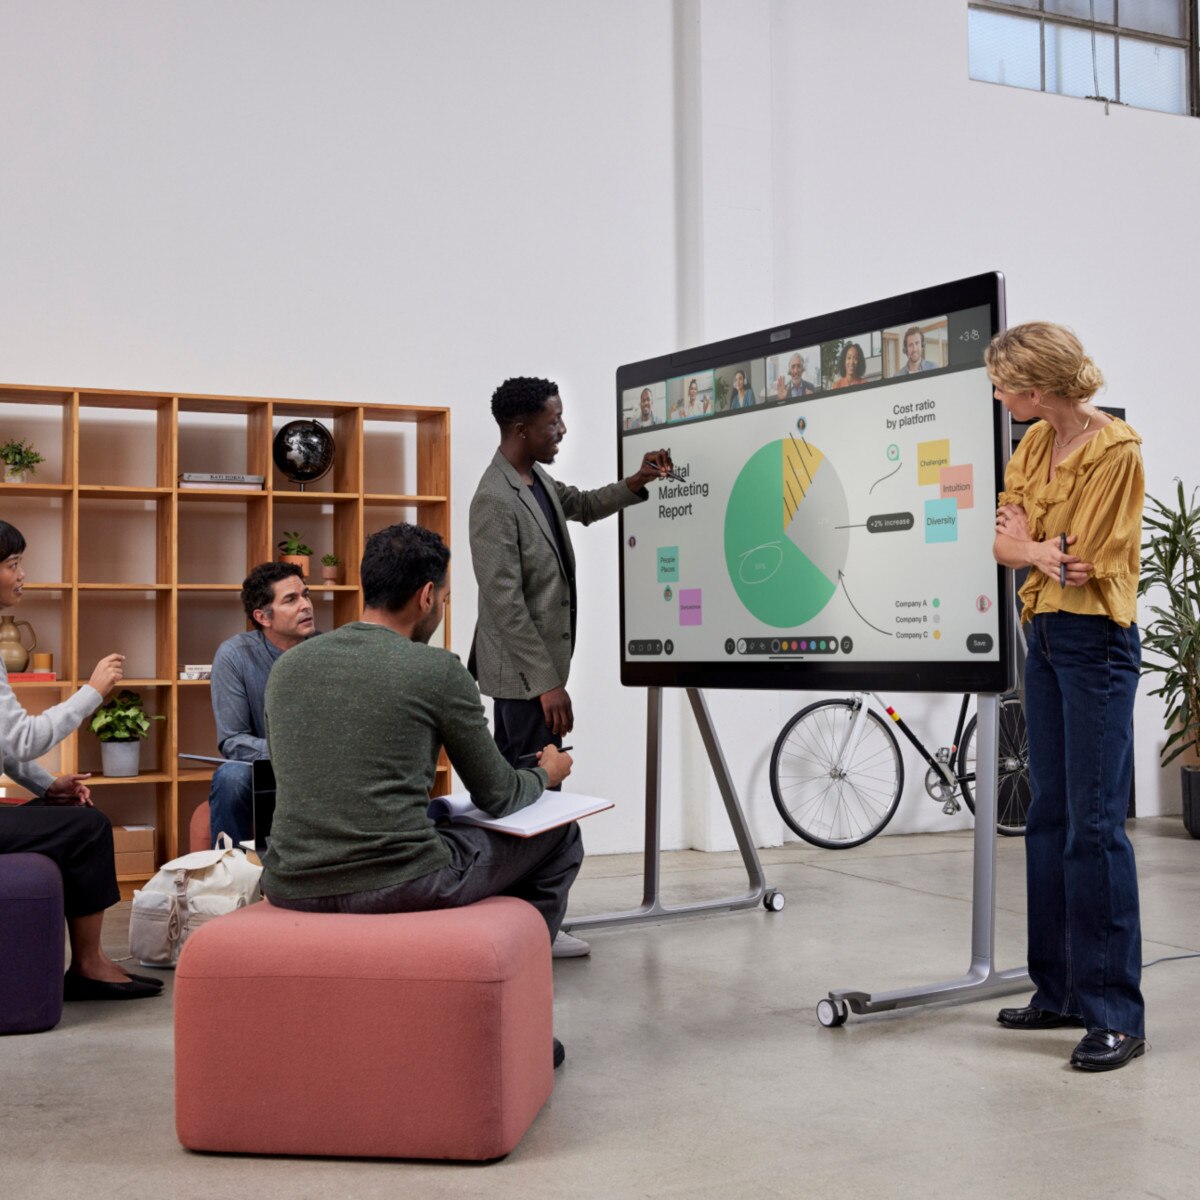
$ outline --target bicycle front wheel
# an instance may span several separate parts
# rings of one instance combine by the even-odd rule
[[[790,719],[777,738],[770,762],[770,782],[774,802],[786,824],[803,839],[818,847],[838,849],[860,845],[877,835],[890,821],[900,801],[904,779],[903,761],[894,733],[878,715],[868,708],[863,715],[866,719],[850,758],[843,753],[854,718],[862,706],[855,701],[830,699],[807,706]]]
[[[1022,701],[1018,695],[1001,696],[998,707],[997,752],[997,831],[1004,836],[1023,836],[1031,798],[1028,764],[1028,741]],[[970,811],[974,813],[974,784],[976,772],[976,746],[977,718],[973,714],[965,730],[958,758],[958,770],[964,798]]]

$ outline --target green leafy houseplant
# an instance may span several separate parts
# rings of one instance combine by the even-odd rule
[[[328,553],[322,556],[321,561],[322,565],[326,567],[336,567],[341,565],[341,561],[339,557],[332,553]]]
[[[98,709],[92,718],[90,726],[101,742],[130,742],[147,738],[153,720],[166,720],[164,715],[147,716],[139,693],[128,689],[122,689],[118,694]]]
[[[45,461],[43,456],[25,439],[14,441],[9,441],[0,446],[0,459],[12,473],[35,473],[37,465]]]
[[[284,556],[299,556],[308,557],[314,554],[312,550],[302,539],[300,533],[284,530],[283,538],[278,544],[278,548]]]
[[[1139,596],[1152,589],[1163,589],[1165,603],[1149,606],[1153,617],[1142,632],[1143,648],[1155,657],[1144,664],[1144,670],[1160,675],[1163,683],[1149,694],[1163,698],[1168,737],[1160,753],[1164,766],[1188,751],[1200,752],[1200,513],[1195,488],[1189,498],[1178,480],[1175,501],[1169,504],[1147,496],[1144,524],[1150,532],[1142,547]],[[1185,823],[1194,836],[1200,836],[1200,768],[1183,765],[1181,774]]]

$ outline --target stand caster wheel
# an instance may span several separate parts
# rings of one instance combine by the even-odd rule
[[[766,892],[763,898],[764,907],[770,912],[779,912],[784,909],[786,902],[785,896],[779,890],[771,889]]]
[[[844,1002],[827,999],[823,999],[816,1005],[816,1013],[819,1023],[826,1028],[835,1028],[844,1024],[848,1017],[848,1007]]]

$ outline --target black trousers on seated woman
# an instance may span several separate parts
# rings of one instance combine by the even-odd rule
[[[112,831],[108,817],[93,807],[47,805],[38,799],[22,805],[0,805],[0,854],[37,853],[52,859],[58,866],[63,878],[65,916],[70,917],[87,916],[111,907],[121,899],[116,879]]]

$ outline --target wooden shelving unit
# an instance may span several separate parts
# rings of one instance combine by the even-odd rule
[[[101,655],[118,649],[128,655],[126,685],[141,692],[148,712],[165,714],[143,746],[141,774],[135,779],[105,779],[99,772],[99,745],[85,726],[42,761],[53,773],[92,770],[95,802],[118,823],[154,823],[158,865],[184,850],[190,812],[206,797],[211,772],[179,760],[178,753],[217,754],[207,681],[179,680],[184,663],[211,662],[219,642],[247,627],[238,596],[242,578],[255,564],[273,559],[284,529],[299,530],[316,552],[308,581],[316,603],[318,628],[329,629],[359,617],[362,593],[354,581],[367,535],[398,520],[412,520],[450,538],[450,416],[448,408],[0,385],[0,434],[31,438],[48,460],[38,468],[38,482],[0,484],[4,518],[21,528],[27,539],[25,599],[18,614],[38,628],[39,650],[54,651],[58,682],[13,684],[26,707],[35,712],[72,694],[88,677]],[[271,454],[274,435],[285,423],[302,418],[319,420],[332,434],[337,448],[331,472],[302,490],[275,469]],[[176,482],[183,471],[262,474],[265,488],[186,489]],[[342,580],[332,585],[320,580],[319,556],[329,551],[342,559]],[[444,758],[438,767],[437,790],[449,790],[449,768]],[[449,609],[443,635],[449,645]]]

